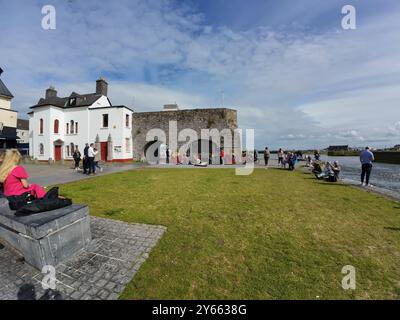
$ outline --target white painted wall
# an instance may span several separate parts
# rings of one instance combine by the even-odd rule
[[[132,133],[131,129],[132,123],[132,111],[126,108],[118,108],[110,107],[112,108],[90,109],[90,141],[95,141],[97,135],[99,136],[100,142],[106,142],[110,133],[114,148],[113,157],[114,160],[133,159],[132,144]],[[103,114],[108,114],[108,128],[103,128]],[[129,127],[125,127],[125,116],[129,114]],[[130,139],[130,149],[127,151],[126,144],[126,139]]]

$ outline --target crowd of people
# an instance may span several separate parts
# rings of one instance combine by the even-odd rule
[[[74,165],[74,170],[78,172],[80,169],[80,163],[82,160],[83,174],[92,175],[96,174],[97,168],[101,173],[103,170],[99,163],[101,161],[99,152],[92,142],[90,145],[87,142],[83,151],[83,157],[77,145],[73,153]]]
[[[299,152],[288,152],[286,153],[281,147],[277,152],[278,164],[277,162],[278,167],[280,167],[284,169],[288,169],[292,171],[294,170],[297,163],[298,163],[299,159],[302,159],[303,155]],[[267,168],[268,167],[270,163],[271,153],[268,147],[265,147],[264,151],[263,152],[264,160],[264,164]],[[254,161],[257,165],[259,162],[258,155],[258,151],[254,149]]]
[[[311,168],[312,173],[314,173],[317,179],[319,179],[334,182],[338,181],[340,173],[342,169],[338,161],[326,162],[321,160],[321,155],[319,151],[315,149],[313,156],[311,155],[303,156],[302,152],[286,152],[280,147],[277,152],[277,165],[279,167],[293,171],[299,161],[306,160],[306,166]],[[370,147],[366,147],[360,154],[361,170],[361,185],[372,187],[370,183],[370,177],[373,165],[374,157]],[[271,153],[268,147],[266,147],[263,152],[264,158],[264,165],[268,167],[270,162]],[[258,151],[254,149],[254,162],[259,164]]]

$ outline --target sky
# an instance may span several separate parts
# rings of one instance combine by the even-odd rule
[[[239,125],[242,129],[255,129],[255,143],[257,148],[323,148],[335,144],[382,147],[400,144],[400,1],[394,0],[297,0],[196,0],[116,0],[112,1],[78,0],[48,0],[44,1],[0,0],[0,67],[5,70],[1,78],[14,95],[13,106],[24,119],[30,107],[36,103],[50,85],[55,86],[60,96],[67,96],[73,91],[84,93],[94,92],[96,79],[103,75],[109,83],[109,98],[114,105],[123,104],[137,111],[159,111],[164,104],[177,103],[181,109],[215,107],[237,108]],[[343,5],[353,5],[356,10],[356,30],[344,30],[341,26]],[[53,5],[56,10],[56,30],[42,29],[43,5]]]

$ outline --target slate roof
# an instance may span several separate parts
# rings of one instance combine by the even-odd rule
[[[80,94],[73,92],[70,96],[66,97],[55,97],[43,98],[39,99],[38,103],[30,108],[32,109],[37,107],[51,105],[65,109],[72,108],[88,106],[92,105],[96,101],[103,95],[94,93],[86,94]],[[76,98],[76,103],[71,106],[69,102],[71,98]]]
[[[14,96],[12,94],[5,85],[0,78],[0,96],[4,96],[9,98],[13,98]]]

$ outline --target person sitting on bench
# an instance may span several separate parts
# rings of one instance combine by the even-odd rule
[[[2,164],[0,168],[0,183],[3,183],[4,193],[5,197],[16,196],[20,196],[24,194],[28,193],[34,198],[42,198],[45,196],[46,192],[42,187],[36,184],[29,184],[27,178],[28,180],[28,175],[24,168],[24,167],[18,165],[21,160],[22,156],[17,149],[9,149],[6,153]]]
[[[16,215],[22,215],[31,214],[48,211],[68,206],[72,204],[71,200],[58,195],[58,188],[54,187],[47,192],[43,188],[37,184],[28,184],[28,175],[24,168],[18,165],[21,160],[21,155],[17,149],[11,149],[6,152],[3,163],[0,167],[0,183],[3,183],[4,189],[4,196],[6,196],[8,200],[10,209],[16,211]]]

